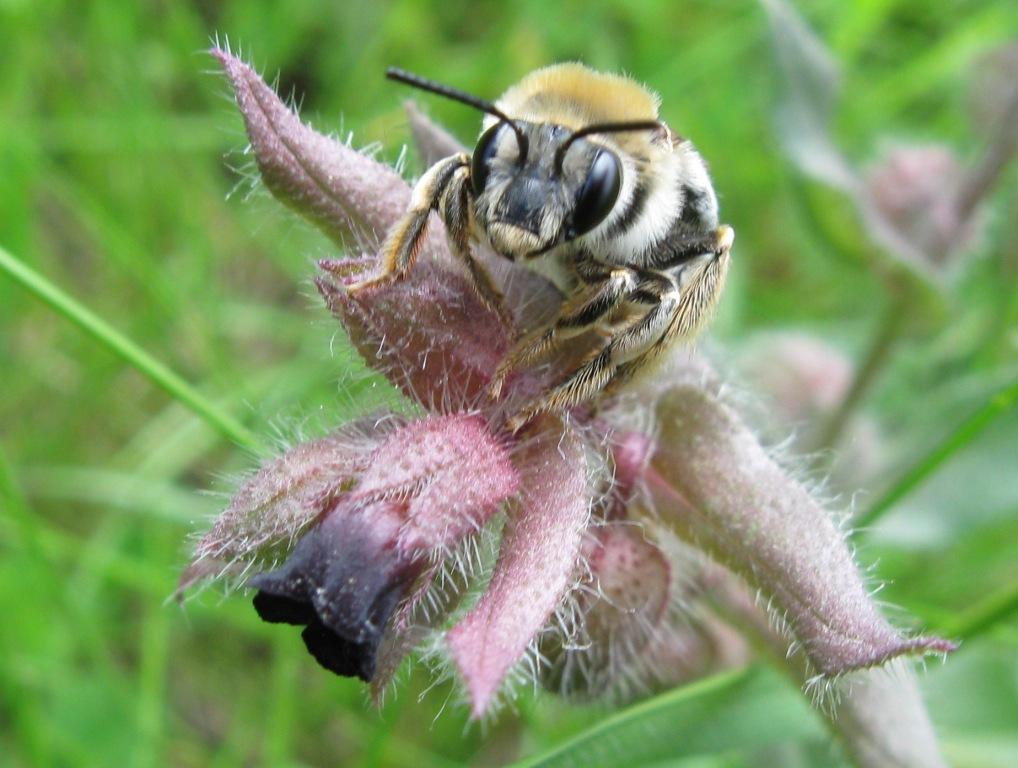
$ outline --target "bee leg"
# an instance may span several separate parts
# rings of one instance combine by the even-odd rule
[[[406,213],[388,234],[381,250],[381,271],[375,275],[346,286],[348,292],[355,293],[403,278],[413,266],[423,245],[431,212],[437,211],[443,196],[460,168],[469,167],[469,155],[459,154],[438,162],[425,173],[414,187],[409,208]]]
[[[675,340],[692,338],[704,324],[715,306],[725,279],[734,232],[730,226],[719,226],[704,246],[697,246],[698,255],[691,257],[687,251],[677,250],[677,262],[658,271],[644,270],[638,272],[639,284],[631,298],[637,302],[653,304],[648,312],[613,336],[605,347],[591,356],[560,384],[508,421],[507,426],[515,432],[541,411],[565,409],[583,402],[604,389],[610,389],[629,378],[667,348]]]
[[[515,432],[541,411],[562,410],[586,401],[613,381],[621,369],[627,372],[634,370],[630,365],[647,356],[669,332],[682,299],[678,287],[668,277],[645,273],[641,282],[641,291],[655,290],[658,302],[643,316],[613,336],[606,346],[590,356],[562,382],[542,397],[527,406],[509,420],[506,426]]]
[[[465,263],[478,294],[486,305],[498,314],[503,326],[512,332],[515,328],[515,320],[506,306],[503,294],[496,286],[487,270],[475,257],[470,246],[470,234],[472,218],[470,176],[469,165],[458,167],[442,195],[439,208],[455,255]]]
[[[558,349],[562,341],[585,331],[616,308],[636,291],[638,284],[638,273],[630,268],[621,267],[611,270],[601,283],[574,299],[564,303],[555,321],[550,325],[536,329],[520,340],[508,353],[497,369],[488,388],[488,394],[491,399],[497,399],[507,376],[513,371],[547,358]]]

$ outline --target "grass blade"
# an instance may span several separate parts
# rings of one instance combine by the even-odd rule
[[[975,604],[945,628],[948,636],[963,640],[968,640],[985,633],[1018,611],[1018,581],[1009,584]]]
[[[0,245],[0,269],[62,316],[69,320],[136,369],[224,436],[238,444],[252,448],[259,443],[249,430],[206,398],[182,378],[40,274],[12,255]]]
[[[899,501],[910,493],[956,453],[971,443],[995,419],[1013,407],[1018,396],[1018,380],[997,393],[985,404],[965,420],[943,441],[921,459],[896,483],[865,512],[854,521],[856,528],[861,529],[871,525]]]
[[[663,694],[609,717],[550,752],[516,764],[515,768],[608,768],[621,765],[641,766],[692,755],[734,751],[744,748],[820,735],[823,731],[817,719],[800,696],[773,672],[763,667],[752,667],[717,675]]]

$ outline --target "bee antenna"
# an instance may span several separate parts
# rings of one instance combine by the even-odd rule
[[[475,108],[495,117],[512,128],[517,139],[519,150],[519,157],[518,164],[522,166],[526,159],[529,148],[529,142],[522,129],[510,118],[492,103],[460,90],[395,67],[389,67],[386,71],[386,78],[423,90],[428,91]]]
[[[575,141],[588,135],[602,133],[614,133],[650,130],[661,130],[663,125],[660,121],[652,120],[636,121],[603,123],[589,125],[575,131],[557,148],[554,159],[554,166],[556,174],[561,172],[565,156],[569,148]]]

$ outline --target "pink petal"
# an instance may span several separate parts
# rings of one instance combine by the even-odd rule
[[[233,87],[262,179],[274,196],[289,207],[308,218],[340,245],[351,233],[362,243],[376,243],[405,211],[410,199],[409,187],[395,171],[340,142],[316,132],[304,123],[247,64],[220,48],[210,52],[220,61]]]
[[[432,412],[451,412],[468,409],[484,402],[484,390],[508,346],[508,332],[495,313],[486,308],[467,279],[449,268],[435,263],[419,262],[408,277],[363,295],[350,296],[339,282],[320,276],[315,282],[331,311],[344,323],[355,346],[371,367],[381,371],[410,398]],[[343,271],[344,262],[323,262],[322,267],[328,272]]]
[[[400,547],[405,551],[446,548],[464,536],[477,531],[495,514],[502,502],[514,494],[519,486],[519,476],[504,445],[492,434],[483,420],[475,416],[455,415],[412,422],[394,433],[376,450],[357,486],[354,499],[367,499],[400,497],[408,499],[405,523],[400,535]]]
[[[567,697],[585,699],[614,692],[640,676],[644,651],[660,636],[673,634],[666,623],[672,591],[672,569],[663,551],[645,537],[645,530],[631,523],[612,523],[599,528],[585,541],[584,556],[589,572],[581,582],[584,588],[577,601],[578,611],[582,616],[582,635],[564,638],[561,633],[552,634],[540,647],[541,655],[550,662],[547,670],[542,669],[542,683],[548,688]]]
[[[484,715],[509,669],[522,657],[529,643],[551,615],[570,586],[579,555],[582,534],[588,520],[591,497],[582,443],[573,431],[549,428],[522,450],[516,461],[522,475],[522,501],[506,525],[499,557],[487,590],[473,609],[448,634],[448,643],[468,689],[474,718]]]
[[[519,476],[504,446],[491,434],[483,420],[475,416],[458,415],[413,422],[395,433],[376,450],[353,496],[360,499],[409,497],[397,545],[408,554],[425,550],[436,552],[448,551],[459,540],[481,528],[519,487]],[[406,655],[424,640],[432,628],[438,626],[458,604],[466,586],[462,579],[444,580],[440,589],[434,582],[443,566],[440,560],[426,569],[409,595],[398,609],[381,643],[371,692],[378,702]]]
[[[362,425],[350,425],[324,438],[296,445],[280,456],[266,463],[236,491],[229,504],[196,546],[193,563],[208,560],[230,563],[238,560],[249,562],[259,559],[266,551],[287,546],[322,510],[326,499],[364,467],[376,443],[362,431]]]
[[[731,409],[700,388],[686,385],[673,388],[662,397],[658,410],[661,426],[660,442],[645,478],[659,513],[681,532],[741,575],[763,593],[784,618],[815,671],[830,676],[879,664],[902,654],[944,653],[953,649],[953,644],[935,637],[906,638],[887,623],[870,597],[843,536],[830,515],[768,455],[752,433]]]
[[[339,280],[319,279],[319,288],[333,312],[347,325],[353,341],[370,365],[387,373],[402,390],[428,408],[445,412],[481,403],[480,394],[508,345],[513,329],[502,328],[497,316],[480,303],[476,291],[450,253],[441,222],[435,216],[418,265],[408,279],[351,299],[340,287],[355,266],[360,273],[373,271],[374,259],[323,262],[323,268]],[[372,249],[406,210],[411,189],[392,169],[308,127],[290,110],[247,64],[219,49],[211,51],[222,64],[234,89],[263,181],[278,200],[310,219],[340,245],[352,233],[362,246]],[[560,299],[556,289],[535,273],[479,248],[476,254],[506,295],[507,304],[528,327],[553,315]],[[424,131],[430,138],[441,137],[442,130],[430,122]],[[518,396],[532,394],[533,387]]]
[[[727,621],[732,622],[759,647],[769,651],[776,665],[783,667],[823,704],[819,710],[852,758],[852,764],[864,768],[942,768],[945,763],[913,672],[902,659],[893,660],[883,667],[856,671],[830,683],[815,678],[807,660],[787,654],[787,639],[776,631],[763,610],[748,592],[744,583],[719,566],[714,566],[709,587],[712,601]]]

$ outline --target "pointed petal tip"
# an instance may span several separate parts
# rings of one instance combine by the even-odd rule
[[[357,151],[343,142],[321,133],[302,121],[299,116],[253,68],[223,48],[213,47],[209,54],[219,61],[233,89],[238,107],[243,117],[253,153],[264,185],[278,200],[309,220],[342,248],[350,240],[374,246],[380,236],[398,220],[408,205],[410,194],[409,186],[393,169]]]
[[[941,654],[945,655],[958,650],[959,644],[953,641],[935,636],[920,636],[907,639],[903,646],[901,655],[909,655],[918,656],[936,654]]]
[[[671,389],[658,403],[662,429],[657,451],[645,476],[656,507],[679,535],[697,543],[761,590],[774,605],[803,649],[811,668],[824,678],[883,664],[894,657],[949,653],[955,646],[942,638],[903,636],[878,610],[835,520],[808,490],[773,459],[737,413],[712,395],[690,384]]]
[[[895,641],[885,645],[872,644],[861,652],[848,658],[825,659],[826,665],[820,669],[821,677],[834,678],[857,671],[882,667],[897,659],[920,658],[932,655],[945,655],[958,649],[958,644],[948,640],[934,636],[900,637]],[[810,660],[816,661],[816,656]]]
[[[478,658],[474,650],[470,629],[460,624],[447,633],[446,642],[454,663],[465,685],[469,703],[471,721],[480,720],[487,714],[502,680],[501,674],[485,665],[483,660]]]
[[[236,89],[240,85],[241,78],[248,75],[258,78],[252,67],[236,56],[230,51],[218,46],[213,46],[208,49],[208,54],[218,61]]]

